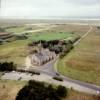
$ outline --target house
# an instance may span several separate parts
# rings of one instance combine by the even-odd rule
[[[36,66],[40,66],[50,61],[51,60],[53,60],[56,56],[56,54],[55,53],[50,51],[47,49],[41,49],[41,51],[37,51],[39,52],[33,54],[31,58],[31,63]]]

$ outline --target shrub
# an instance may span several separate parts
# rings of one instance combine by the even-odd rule
[[[66,97],[67,93],[67,89],[63,86],[59,85],[57,89],[57,92],[60,97]]]
[[[63,51],[59,56],[61,59],[66,55]]]
[[[62,97],[65,97],[66,91],[67,93],[67,89],[65,92],[65,88],[62,86],[58,86],[58,88],[54,88],[52,85],[48,85],[47,83],[47,85],[43,82],[39,82],[32,80],[30,80],[27,85],[22,88],[18,93],[16,97],[16,100],[61,100]],[[62,94],[63,92],[64,94],[64,95]]]
[[[16,70],[16,67],[14,63],[12,62],[2,62],[4,63],[0,63],[0,71],[11,71]]]

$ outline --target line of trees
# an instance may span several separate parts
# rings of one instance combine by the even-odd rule
[[[2,62],[4,63],[0,63],[0,71],[11,71],[16,70],[16,65],[12,62]]]
[[[70,50],[70,47],[71,49],[73,45],[71,41],[68,40],[68,41],[52,40],[50,41],[41,40],[39,41],[33,41],[33,42],[28,44],[28,46],[36,46],[41,43],[41,45],[45,50],[46,48],[49,49],[51,51],[57,53],[55,54],[60,54],[61,52]]]
[[[80,36],[78,36],[70,40],[61,40],[63,41],[58,40],[54,40],[46,41],[45,40],[33,41],[33,42],[28,44],[28,46],[33,47],[31,46],[36,46],[41,43],[41,48],[42,46],[45,50],[47,48],[48,49],[52,52],[56,52],[55,53],[60,55],[60,58],[63,58],[66,54],[67,53],[72,49],[73,49],[74,46],[73,45],[76,41],[80,39]]]
[[[39,82],[32,80],[30,80],[27,85],[24,86],[18,93],[16,97],[16,100],[60,100],[65,97],[66,97],[67,93],[67,89],[63,86],[59,85],[59,86],[54,88],[51,84],[47,84],[43,82]]]
[[[63,46],[63,50],[60,54],[59,57],[62,58],[67,54],[65,53],[69,53],[71,49],[72,50],[74,48],[72,43],[68,43],[67,46],[66,44],[64,48]]]

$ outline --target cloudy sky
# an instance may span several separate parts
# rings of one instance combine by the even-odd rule
[[[0,15],[5,18],[26,18],[24,19],[29,18],[60,18],[77,17],[95,17],[93,18],[99,17],[100,19],[100,0],[0,0],[2,1],[1,6]]]

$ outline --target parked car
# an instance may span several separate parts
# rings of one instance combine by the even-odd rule
[[[54,77],[53,78],[53,79],[59,81],[63,81],[63,78],[56,76]]]

